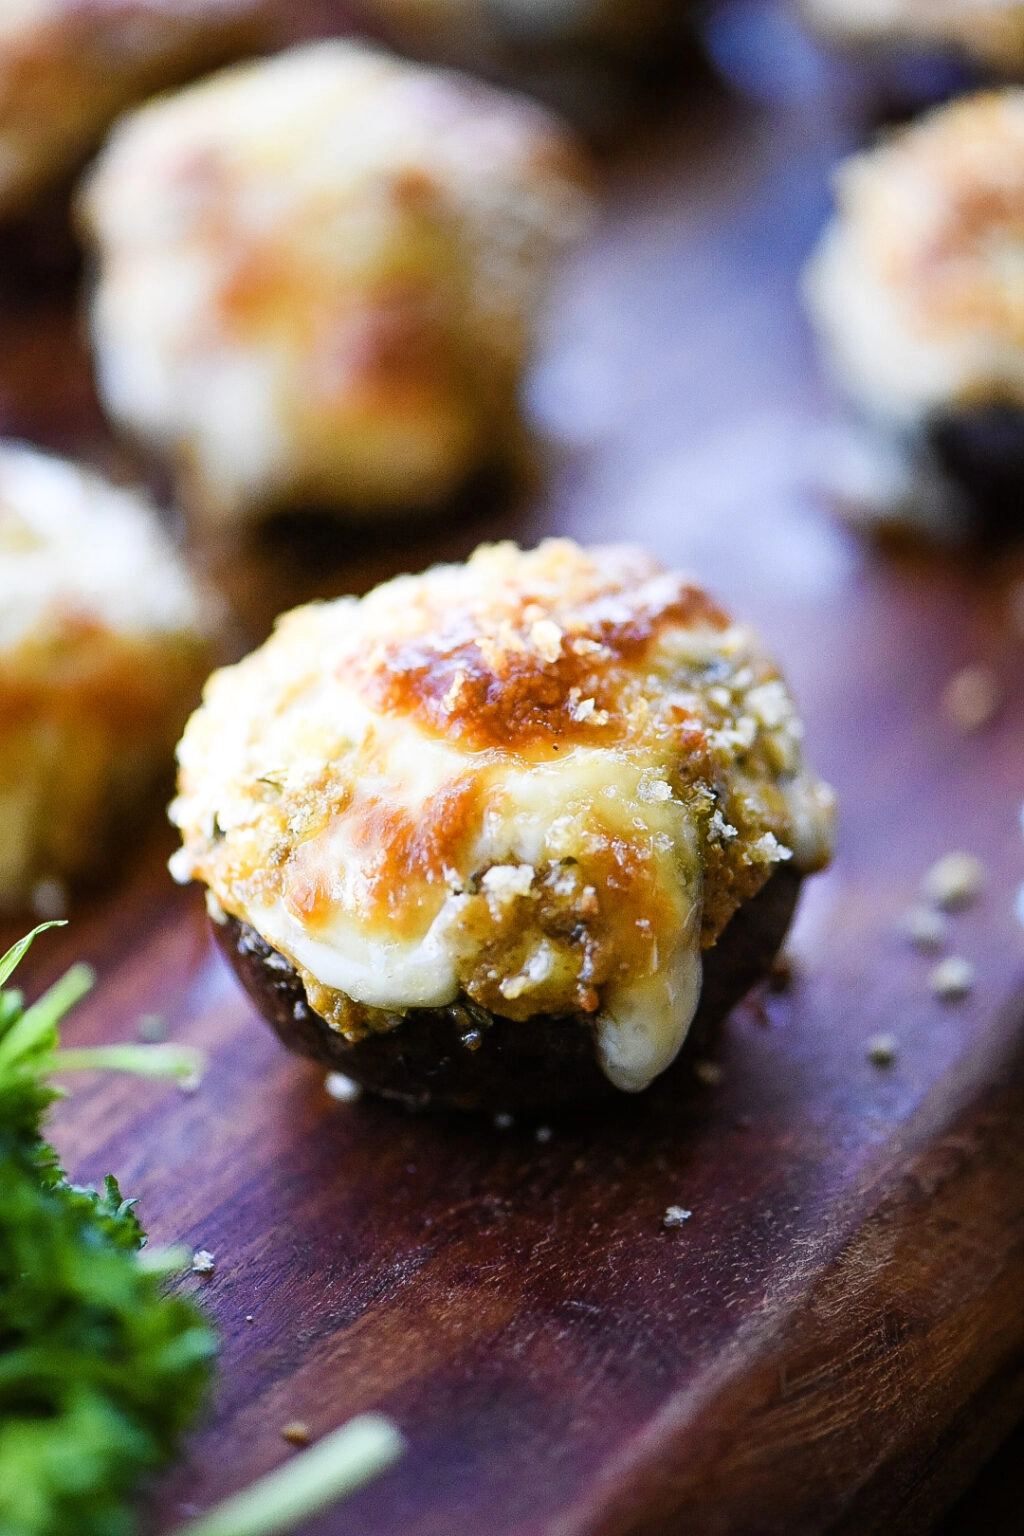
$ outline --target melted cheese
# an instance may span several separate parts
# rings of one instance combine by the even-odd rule
[[[574,1012],[592,1016],[599,1059],[611,1080],[629,1092],[645,1087],[677,1055],[700,997],[701,951],[781,859],[813,866],[828,858],[830,799],[800,762],[799,725],[782,682],[754,645],[699,589],[626,549],[583,552],[566,541],[550,541],[530,554],[505,545],[479,551],[469,563],[391,582],[361,600],[314,605],[284,617],[271,641],[238,666],[216,674],[179,747],[180,793],[171,812],[185,839],[173,871],[206,881],[219,907],[242,918],[296,965],[317,1010],[330,1014],[332,993],[391,1014],[454,1003],[461,994],[510,1018]]]

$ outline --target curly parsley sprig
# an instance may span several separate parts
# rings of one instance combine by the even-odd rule
[[[80,1051],[59,1050],[59,1022],[93,983],[89,967],[75,966],[30,1008],[15,989],[0,990],[0,1532],[10,1536],[125,1536],[133,1529],[132,1502],[143,1478],[168,1462],[204,1397],[215,1347],[214,1331],[193,1302],[163,1292],[168,1263],[141,1256],[146,1234],[111,1176],[100,1191],[71,1186],[41,1131],[42,1116],[59,1093],[51,1077],[69,1070],[103,1068],[179,1077],[196,1074],[198,1053],[175,1047],[118,1046]],[[0,958],[0,989],[4,986],[42,928],[38,928]]]
[[[122,1045],[74,1050],[59,1048],[59,1023],[94,983],[90,967],[77,965],[27,1009],[20,991],[4,988],[38,934],[55,923],[39,926],[0,958],[0,1536],[129,1536],[135,1529],[134,1500],[144,1479],[170,1461],[205,1396],[215,1347],[214,1332],[199,1308],[187,1298],[165,1294],[162,1281],[182,1265],[182,1253],[152,1255],[130,1199],[124,1200],[113,1176],[100,1191],[71,1186],[41,1131],[42,1117],[60,1092],[51,1079],[69,1071],[104,1069],[194,1080],[202,1061],[197,1051],[171,1045]],[[395,1426],[379,1415],[363,1415],[179,1531],[176,1536],[273,1536],[324,1510],[381,1472],[402,1454],[405,1445]]]

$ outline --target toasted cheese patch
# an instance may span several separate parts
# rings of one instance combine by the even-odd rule
[[[805,296],[827,354],[841,383],[871,412],[908,424],[940,406],[995,398],[1024,402],[1024,89],[1009,89],[965,98],[936,111],[841,165],[837,178],[838,212],[805,274]]]
[[[101,391],[111,413],[176,463],[190,507],[210,521],[230,524],[294,503],[339,508],[357,515],[437,501],[483,465],[506,460],[518,440],[518,388],[553,259],[586,223],[590,206],[586,161],[566,133],[537,108],[469,80],[406,63],[351,41],[329,40],[231,70],[144,108],[115,129],[80,201],[83,220],[100,256],[92,319]]]
[[[468,562],[389,582],[364,597],[305,607],[285,616],[264,648],[213,677],[179,747],[179,794],[171,813],[184,838],[173,872],[206,882],[220,908],[246,921],[298,968],[313,1007],[339,1029],[359,1031],[343,999],[383,1011],[393,1024],[408,1009],[453,1003],[461,995],[505,1018],[577,1013],[593,1020],[598,1056],[612,1080],[629,1091],[643,1087],[676,1056],[699,999],[702,950],[783,860],[811,869],[827,860],[831,833],[831,796],[802,766],[798,720],[784,685],[749,633],[734,626],[706,593],[630,548],[583,550],[564,539],[525,553],[509,543],[480,549]]]

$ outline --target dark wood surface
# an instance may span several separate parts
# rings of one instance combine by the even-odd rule
[[[1024,876],[1024,666],[1010,596],[1024,573],[1020,552],[932,553],[875,549],[833,521],[813,490],[816,433],[831,411],[795,298],[795,274],[826,212],[829,166],[869,130],[857,96],[813,76],[780,70],[770,103],[743,104],[705,82],[680,83],[677,101],[608,158],[606,218],[567,270],[531,391],[550,443],[532,492],[429,527],[338,538],[332,564],[314,579],[295,560],[253,561],[236,580],[252,635],[309,589],[344,591],[497,535],[641,539],[667,561],[690,568],[771,636],[805,709],[808,754],[842,796],[841,846],[834,870],[808,884],[792,943],[796,980],[787,992],[755,996],[733,1014],[717,1051],[722,1083],[656,1090],[588,1120],[513,1125],[409,1116],[377,1102],[334,1103],[315,1068],[284,1053],[250,1009],[207,937],[199,893],[175,889],[163,869],[172,838],[157,830],[114,889],[76,905],[70,927],[39,944],[28,977],[35,989],[79,956],[95,962],[100,984],[67,1028],[75,1043],[131,1037],[141,1014],[161,1014],[174,1038],[202,1044],[211,1066],[196,1094],[114,1079],[82,1083],[56,1116],[55,1135],[79,1178],[116,1170],[158,1243],[182,1240],[215,1252],[217,1271],[202,1291],[224,1335],[217,1396],[184,1461],[157,1490],[148,1527],[155,1534],[290,1455],[279,1429],[298,1418],[318,1434],[365,1407],[392,1413],[411,1441],[406,1461],[308,1532],[347,1536],[672,1536],[676,1534],[930,1531],[1024,1410],[1024,935],[1013,905]],[[96,410],[63,276],[18,275],[18,235],[8,240],[0,283],[0,425],[123,468]],[[927,866],[953,847],[976,852],[988,869],[984,897],[954,923],[954,948],[978,967],[974,995],[956,1006],[938,1001],[898,925]],[[939,707],[948,677],[976,660],[993,666],[1007,693],[997,720],[973,736],[957,733]],[[879,1030],[897,1035],[898,1057],[888,1070],[870,1064],[865,1041]],[[694,1212],[681,1230],[661,1226],[670,1203]]]

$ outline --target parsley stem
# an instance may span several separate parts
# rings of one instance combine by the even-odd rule
[[[205,1063],[203,1054],[195,1048],[173,1044],[139,1044],[128,1042],[97,1047],[59,1049],[50,1059],[49,1070],[56,1075],[68,1072],[99,1070],[125,1072],[144,1077],[188,1079],[196,1078],[201,1072]]]
[[[395,1425],[381,1415],[364,1414],[348,1422],[243,1491],[226,1499],[211,1511],[178,1528],[173,1536],[275,1536],[322,1512],[391,1466],[405,1451],[405,1442]]]
[[[64,1017],[92,988],[95,977],[90,966],[80,963],[73,966],[39,999],[22,1013],[0,1040],[0,1068],[8,1067],[55,1048],[58,1040],[58,1026]]]

